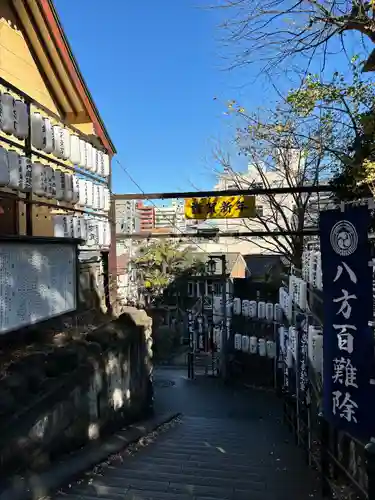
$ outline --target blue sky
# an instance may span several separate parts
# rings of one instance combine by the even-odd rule
[[[227,148],[233,135],[233,125],[225,114],[225,101],[235,97],[247,107],[265,105],[271,96],[263,81],[253,79],[259,69],[255,65],[246,69],[247,73],[225,71],[225,63],[219,41],[220,11],[201,8],[209,3],[201,0],[105,0],[105,10],[102,0],[75,0],[73,9],[70,0],[55,0],[56,7],[80,68],[118,151],[117,160],[125,166],[145,192],[187,190],[211,187],[215,180],[213,169],[215,165],[212,154],[216,143]],[[139,192],[115,160],[113,166],[113,192]]]

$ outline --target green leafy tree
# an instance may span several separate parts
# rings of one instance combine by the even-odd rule
[[[177,278],[187,272],[197,272],[201,270],[200,263],[196,261],[190,248],[181,249],[180,243],[165,239],[153,241],[141,249],[138,256],[133,260],[132,265],[137,271],[139,283],[147,295],[153,300],[161,296],[164,290]]]
[[[305,122],[310,124],[318,133],[321,129],[319,147],[324,148],[325,154],[336,165],[333,183],[340,198],[351,199],[368,195],[375,179],[375,83],[363,78],[357,58],[355,56],[352,60],[352,76],[348,78],[336,72],[330,82],[325,82],[317,75],[309,75],[298,89],[290,92],[287,98],[287,102],[293,112],[299,115]]]

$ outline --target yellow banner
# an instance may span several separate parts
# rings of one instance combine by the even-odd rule
[[[255,217],[255,196],[239,196],[227,196],[200,198],[190,198],[185,200],[185,219],[197,219],[204,220],[208,219],[249,218]]]

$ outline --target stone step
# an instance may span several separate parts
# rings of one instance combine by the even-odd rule
[[[135,453],[101,468],[99,472],[89,474],[86,479],[75,485],[58,498],[58,500],[91,500],[99,498],[103,500],[116,500],[120,498],[124,500],[289,500],[294,497],[300,500],[311,500],[318,497],[311,494],[303,479],[299,478],[298,466],[290,469],[286,449],[290,450],[290,445],[280,443],[276,451],[271,438],[262,435],[262,425],[227,419],[192,417],[187,418],[183,417],[182,422],[159,436],[155,441]]]

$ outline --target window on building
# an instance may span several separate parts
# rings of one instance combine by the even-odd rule
[[[211,280],[207,280],[206,283],[206,294],[207,296],[211,296],[213,293],[213,282]]]
[[[195,283],[193,282],[188,282],[187,287],[187,293],[188,297],[194,297],[195,295]]]

